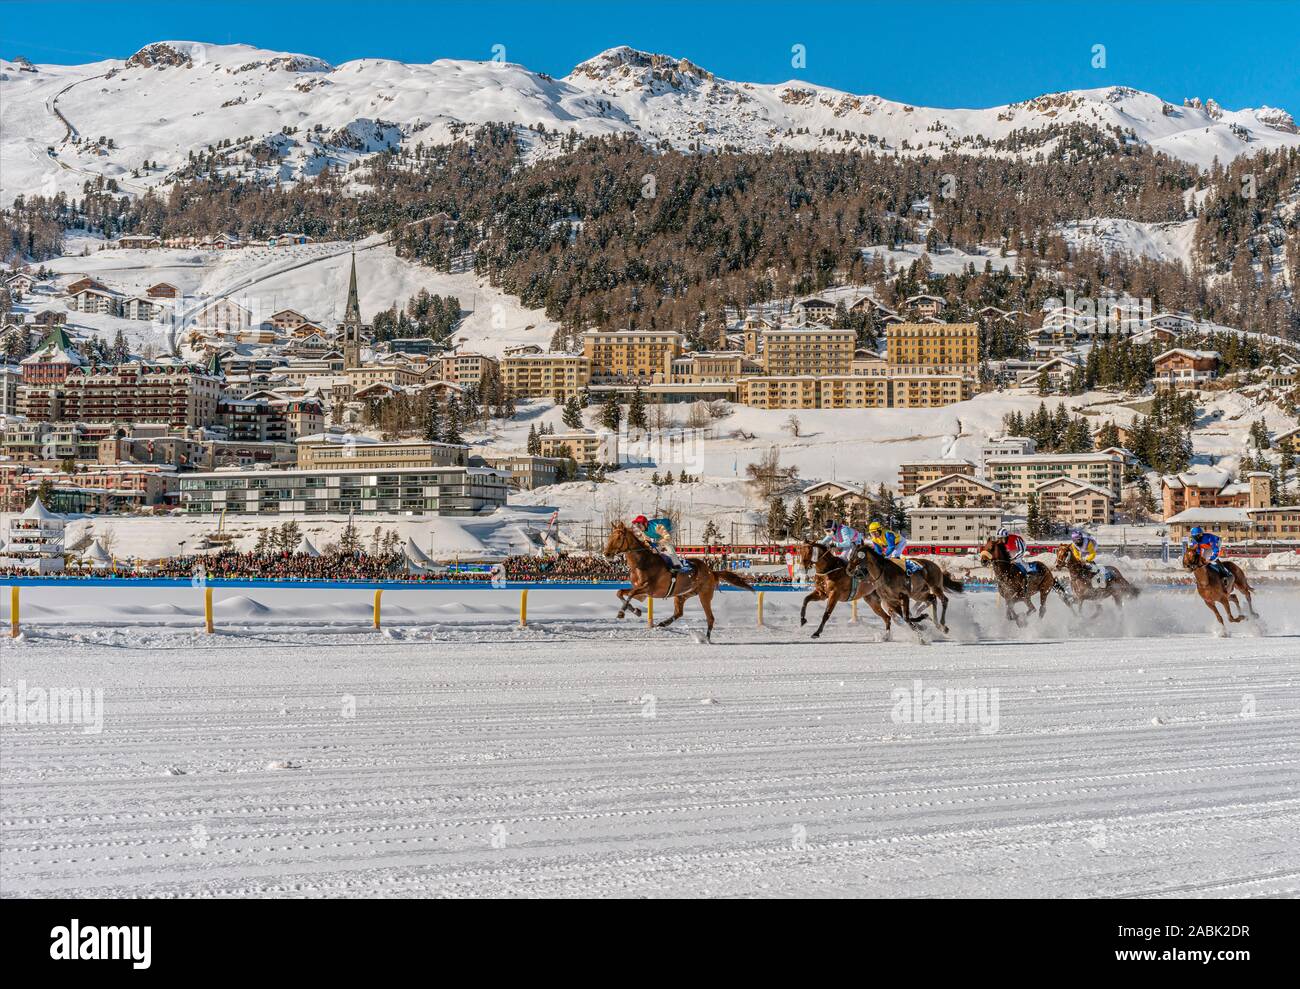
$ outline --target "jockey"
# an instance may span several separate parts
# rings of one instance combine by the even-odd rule
[[[1218,559],[1221,547],[1221,538],[1216,534],[1206,532],[1201,526],[1194,526],[1189,533],[1192,546],[1211,569],[1222,576],[1228,576],[1226,569]]]
[[[1027,546],[1022,536],[1004,527],[999,530],[998,538],[1002,540],[1010,559],[1022,573],[1029,574],[1029,568],[1024,559]]]
[[[638,515],[631,523],[632,530],[640,541],[661,556],[675,574],[683,571],[683,564],[672,545],[671,538],[671,520],[664,518],[649,520],[643,515]]]
[[[855,548],[863,544],[865,538],[861,532],[843,523],[828,518],[825,524],[826,534],[818,543],[839,552],[843,558],[847,559]]]
[[[879,521],[872,521],[868,528],[870,542],[880,555],[893,559],[902,559],[903,553],[907,543],[905,538],[900,534],[892,530],[886,530]]]
[[[1092,581],[1095,587],[1104,587],[1107,581],[1107,574],[1104,568],[1098,566],[1095,562],[1098,547],[1095,539],[1081,529],[1071,529],[1070,536],[1070,547],[1072,556],[1084,565],[1092,576]]]

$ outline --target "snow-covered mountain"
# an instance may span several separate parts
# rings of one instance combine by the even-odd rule
[[[727,81],[686,60],[619,47],[600,53],[560,80],[512,63],[440,60],[425,65],[366,58],[334,66],[317,58],[244,46],[172,41],[149,45],[128,59],[67,66],[0,61],[0,204],[22,193],[79,193],[85,180],[103,174],[131,193],[162,182],[193,153],[229,141],[231,166],[291,180],[397,144],[446,142],[476,124],[493,121],[587,135],[633,133],[650,144],[666,143],[681,150],[797,148],[839,150],[882,149],[910,154],[954,149],[987,154],[986,142],[1063,123],[1080,123],[1132,132],[1134,139],[1202,167],[1267,148],[1300,145],[1300,135],[1290,114],[1275,108],[1224,110],[1211,100],[1189,99],[1174,105],[1153,95],[1122,87],[1058,93],[988,109],[952,110],[914,106],[796,81],[772,85]],[[547,152],[547,138],[532,136],[538,154]]]

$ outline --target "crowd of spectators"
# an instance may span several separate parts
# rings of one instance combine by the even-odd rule
[[[286,552],[260,553],[226,551],[207,555],[185,555],[154,561],[116,560],[111,568],[72,567],[59,576],[65,579],[92,578],[148,578],[234,580],[325,581],[384,581],[490,583],[493,579],[494,564],[433,565],[425,569],[413,567],[402,552],[306,555]],[[507,582],[620,582],[629,579],[624,558],[607,558],[597,555],[563,554],[554,557],[512,556],[500,561]],[[754,584],[786,583],[788,578],[784,567],[771,572],[744,568],[736,571]],[[14,568],[0,571],[2,576],[32,576],[30,571]],[[725,565],[721,558],[709,558],[710,565],[719,570]]]

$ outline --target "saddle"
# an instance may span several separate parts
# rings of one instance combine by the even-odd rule
[[[922,572],[924,569],[919,561],[909,559],[904,561],[904,567],[905,573],[909,576]]]

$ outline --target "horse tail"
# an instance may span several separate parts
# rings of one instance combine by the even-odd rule
[[[1253,589],[1249,583],[1243,569],[1238,565],[1229,561],[1224,561],[1225,565],[1234,577],[1236,583],[1242,587],[1248,593],[1253,593]]]
[[[964,593],[964,582],[956,579],[946,572],[943,575],[943,586],[945,590],[955,593]]]
[[[729,584],[738,588],[756,592],[754,585],[744,578],[728,570],[716,570],[712,572],[720,582]]]
[[[1051,589],[1061,596],[1062,599],[1068,603],[1070,602],[1070,598],[1065,588],[1062,584],[1059,578],[1053,577],[1053,584]]]

